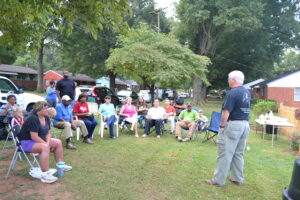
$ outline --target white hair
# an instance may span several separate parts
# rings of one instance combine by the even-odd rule
[[[236,71],[233,71],[228,74],[228,78],[230,79],[234,79],[238,84],[243,84],[244,80],[244,76],[243,72],[235,70]]]

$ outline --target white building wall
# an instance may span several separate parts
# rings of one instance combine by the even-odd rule
[[[292,74],[276,80],[271,82],[267,84],[269,88],[270,87],[292,87],[292,88],[296,87],[300,87],[300,71],[299,71],[297,72],[296,72]]]

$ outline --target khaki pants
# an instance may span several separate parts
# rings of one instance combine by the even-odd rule
[[[61,128],[65,129],[64,130],[64,132],[66,139],[72,137],[73,137],[72,129],[71,126],[70,122],[58,122],[54,124],[54,127]],[[75,125],[75,126],[80,128],[81,131],[83,136],[89,135],[88,134],[88,132],[86,127],[83,121],[81,120],[75,120],[73,121]]]
[[[190,122],[182,121],[180,121],[176,123],[176,127],[175,136],[180,137],[181,137],[181,129],[184,128],[189,128],[187,136],[188,138],[192,138],[193,134],[194,130],[195,132],[196,123],[194,121]]]

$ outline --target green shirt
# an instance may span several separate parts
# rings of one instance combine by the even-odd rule
[[[189,121],[189,122],[193,121],[198,120],[200,119],[198,114],[195,110],[191,110],[190,112],[187,110],[185,110],[181,112],[179,116],[179,119],[185,121]]]

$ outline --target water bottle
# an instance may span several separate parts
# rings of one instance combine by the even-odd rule
[[[62,177],[64,174],[64,162],[59,162],[56,164],[57,168],[57,175],[58,177]]]

